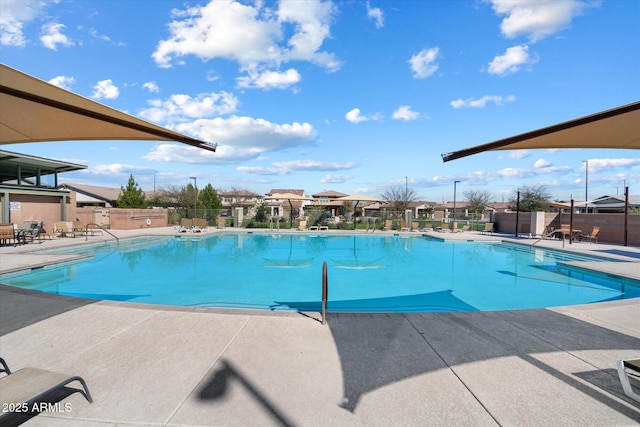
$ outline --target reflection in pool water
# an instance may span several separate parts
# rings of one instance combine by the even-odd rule
[[[76,253],[89,253],[94,256],[90,260],[40,269],[25,275],[7,275],[1,278],[4,284],[47,292],[90,298],[185,306],[246,308],[252,309],[316,311],[320,310],[322,262],[327,261],[329,270],[329,311],[398,312],[500,310],[579,304],[640,296],[640,285],[638,281],[589,272],[569,266],[564,262],[603,261],[563,252],[502,243],[432,240],[422,236],[384,235],[223,233],[196,237],[187,236],[132,239],[118,245],[100,245],[71,249]]]

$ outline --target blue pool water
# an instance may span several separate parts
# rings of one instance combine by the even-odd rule
[[[86,260],[34,270],[28,274],[2,276],[0,281],[9,285],[52,293],[90,298],[184,306],[313,311],[320,310],[322,263],[327,261],[329,282],[328,311],[403,312],[428,311],[463,311],[538,308],[640,297],[640,282],[565,266],[565,262],[598,260],[564,252],[530,248],[522,245],[465,241],[446,242],[421,236],[369,235],[226,233],[197,237],[189,236],[148,238],[72,249],[65,252],[93,255]]]

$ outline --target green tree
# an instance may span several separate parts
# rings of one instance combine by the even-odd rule
[[[222,207],[222,200],[217,191],[213,188],[211,184],[209,183],[199,192],[198,197],[198,207],[208,210],[212,210],[219,211]]]
[[[192,186],[194,185],[190,183],[185,187],[183,187],[180,193],[179,197],[180,205],[184,207],[186,211],[186,218],[192,217],[196,212],[199,204],[197,199],[197,195],[198,191],[196,187]]]
[[[254,218],[256,222],[258,222],[262,223],[267,221],[268,220],[269,212],[269,208],[266,204],[264,200],[259,200],[256,202],[255,209],[255,216]]]
[[[519,211],[523,212],[546,211],[550,211],[550,207],[546,202],[550,201],[551,197],[544,185],[537,185],[525,185],[517,188],[516,193],[509,201],[510,205],[510,209],[515,210],[517,209],[517,192],[521,193],[520,194]]]
[[[116,203],[119,208],[146,208],[147,204],[145,195],[142,189],[138,185],[134,179],[133,175],[130,175],[126,188],[121,186],[121,190],[118,197]]]

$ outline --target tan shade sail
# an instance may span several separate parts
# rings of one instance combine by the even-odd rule
[[[334,201],[351,201],[358,202],[362,201],[363,202],[383,202],[383,200],[364,195],[360,194],[354,194],[356,195],[345,196],[334,199],[331,200]]]
[[[150,123],[93,101],[28,75],[0,63],[0,144],[55,141],[98,140],[130,140],[175,141],[212,151],[216,149],[216,144],[201,141]]]
[[[441,154],[444,162],[491,150],[544,149],[575,148],[640,149],[640,101],[548,127],[493,142],[449,153]]]
[[[270,196],[265,197],[266,200],[287,200],[292,201],[290,200],[298,201],[313,200],[310,198],[305,196],[292,193],[283,193],[281,194],[274,194]]]

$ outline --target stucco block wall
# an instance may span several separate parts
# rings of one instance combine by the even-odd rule
[[[128,209],[110,208],[110,229],[126,230],[159,227],[164,227],[168,225],[168,210],[163,208],[155,209]]]
[[[598,236],[598,242],[617,244],[624,244],[624,214],[590,214],[573,214],[573,229],[580,230],[585,234],[590,233],[594,226],[598,226],[600,229]],[[498,233],[515,234],[516,220],[516,213],[496,213],[494,217]],[[640,246],[640,215],[628,215],[628,245],[633,246]],[[560,224],[570,224],[570,213],[563,213],[561,216],[557,213],[545,213],[545,225],[555,228],[560,228]],[[531,213],[522,211],[519,215],[518,222],[519,231],[522,231],[522,224],[531,224]]]

